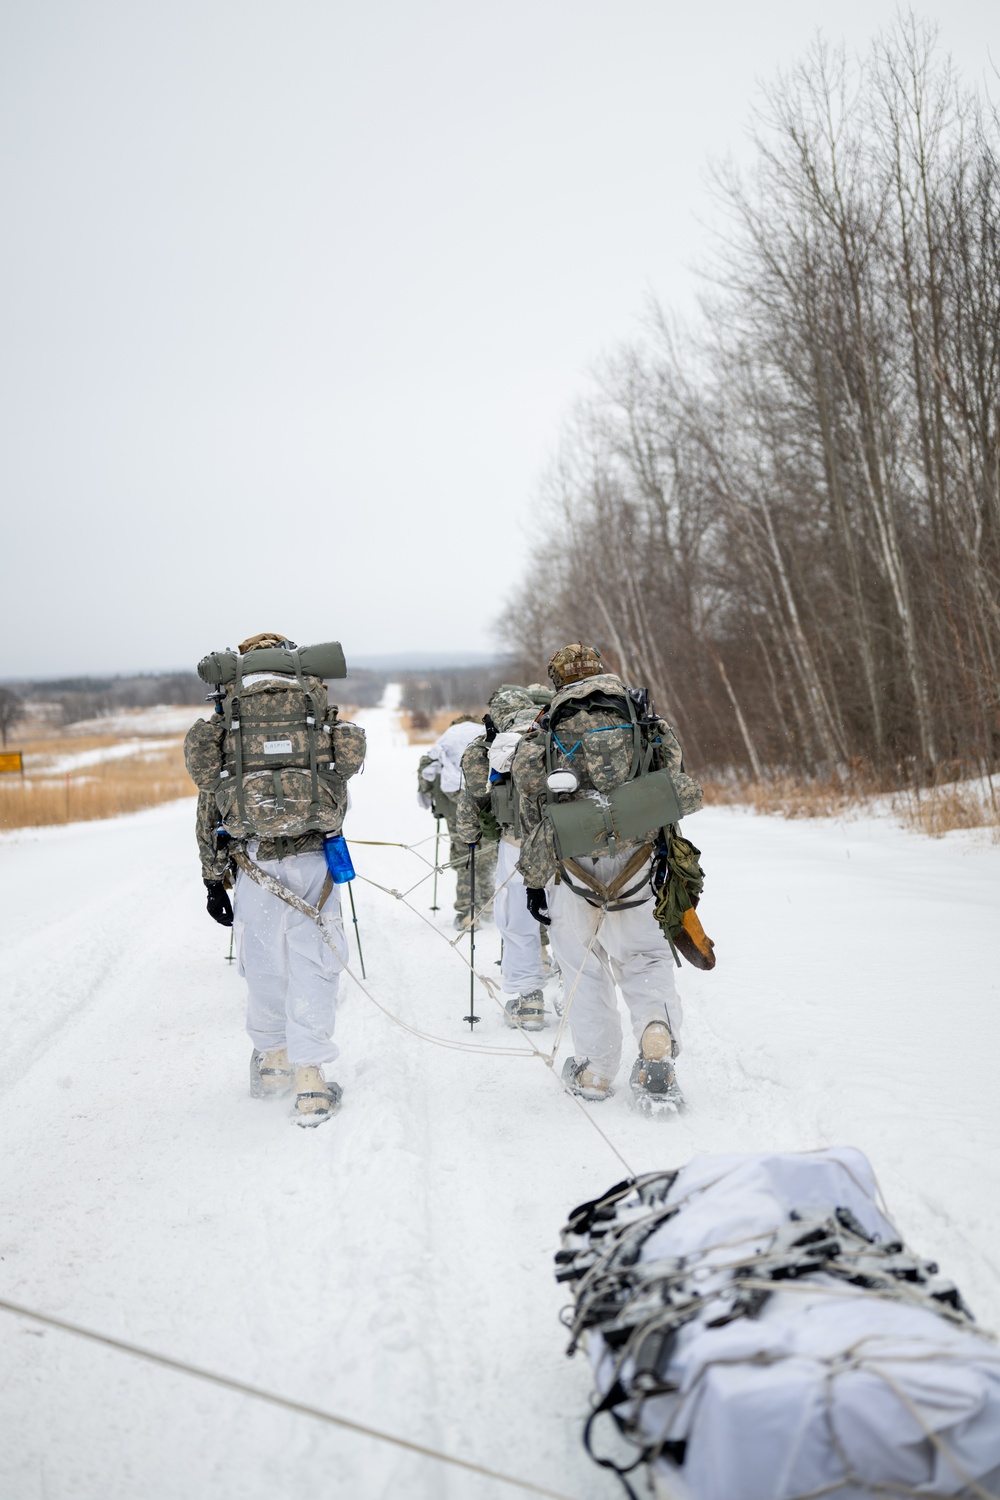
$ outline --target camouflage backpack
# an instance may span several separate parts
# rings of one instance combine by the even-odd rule
[[[297,837],[309,832],[337,832],[342,825],[347,799],[346,780],[360,769],[365,753],[365,732],[354,724],[337,722],[337,706],[328,704],[326,683],[304,672],[299,651],[292,651],[279,664],[284,670],[270,669],[263,659],[273,653],[260,651],[236,658],[232,681],[218,687],[216,715],[193,726],[184,748],[189,771],[200,790],[214,792],[223,828],[235,839]]]
[[[550,714],[542,722],[545,749],[546,799],[541,811],[552,825],[556,855],[562,860],[616,853],[619,844],[628,844],[681,820],[681,810],[671,772],[660,764],[658,721],[649,714],[648,695],[627,689],[618,677],[607,673],[584,679],[555,696]]]

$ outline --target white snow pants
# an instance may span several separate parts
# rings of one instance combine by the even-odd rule
[[[551,945],[562,974],[575,1057],[602,1077],[614,1080],[621,1062],[622,1036],[615,985],[620,989],[629,1013],[637,1043],[649,1022],[666,1020],[678,1045],[683,1010],[674,979],[675,964],[669,947],[653,914],[655,902],[652,893],[640,906],[619,912],[602,912],[571,891],[563,881],[547,888]],[[576,861],[600,882],[607,885],[636,852],[630,849],[618,855]],[[586,951],[597,928],[597,935],[590,953]],[[630,889],[639,878],[638,874],[626,883]]]
[[[496,872],[496,894],[494,898],[494,920],[503,941],[501,968],[503,987],[508,994],[521,994],[544,987],[546,981],[543,966],[539,925],[528,911],[524,881],[517,869],[519,845],[508,838],[501,838],[498,848]]]
[[[248,984],[247,1031],[257,1051],[287,1047],[291,1065],[320,1065],[334,1060],[340,1051],[332,1041],[341,966],[314,922],[238,871],[234,894],[234,923],[240,970]],[[258,860],[253,843],[248,849],[251,859],[293,893],[316,906],[328,873],[323,851],[292,855],[280,860]],[[348,950],[340,910],[339,888],[335,885],[323,908],[327,929],[336,945],[341,962],[346,962]]]

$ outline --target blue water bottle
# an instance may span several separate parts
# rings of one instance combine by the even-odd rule
[[[324,842],[324,852],[328,869],[335,883],[340,884],[348,882],[355,878],[355,872],[346,840],[342,834],[326,835]]]

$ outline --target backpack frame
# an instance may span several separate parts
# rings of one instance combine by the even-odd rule
[[[542,812],[552,826],[556,856],[561,860],[616,854],[620,844],[629,844],[681,820],[680,809],[671,774],[665,769],[652,769],[657,745],[638,716],[632,696],[626,691],[624,695],[595,694],[563,701],[545,728],[545,777],[557,769],[583,770],[593,786],[562,797],[547,786]],[[600,710],[621,713],[625,708],[629,720],[584,731],[572,747],[564,746],[556,733],[560,720],[573,713]],[[597,756],[587,754],[584,738],[628,730],[631,743],[630,766],[625,779],[613,786],[612,743],[599,742]],[[573,763],[578,751],[583,749],[584,767]],[[627,740],[622,736],[617,745],[627,753]]]

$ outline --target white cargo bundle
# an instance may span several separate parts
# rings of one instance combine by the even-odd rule
[[[873,1496],[1000,1497],[1000,1351],[990,1336],[977,1328],[954,1286],[938,1277],[936,1266],[909,1253],[881,1208],[871,1166],[860,1151],[838,1147],[817,1153],[703,1156],[677,1172],[647,1174],[574,1211],[565,1230],[556,1272],[573,1290],[571,1351],[585,1340],[599,1393],[584,1436],[591,1455],[619,1472],[625,1493],[683,1500],[868,1500]]]

